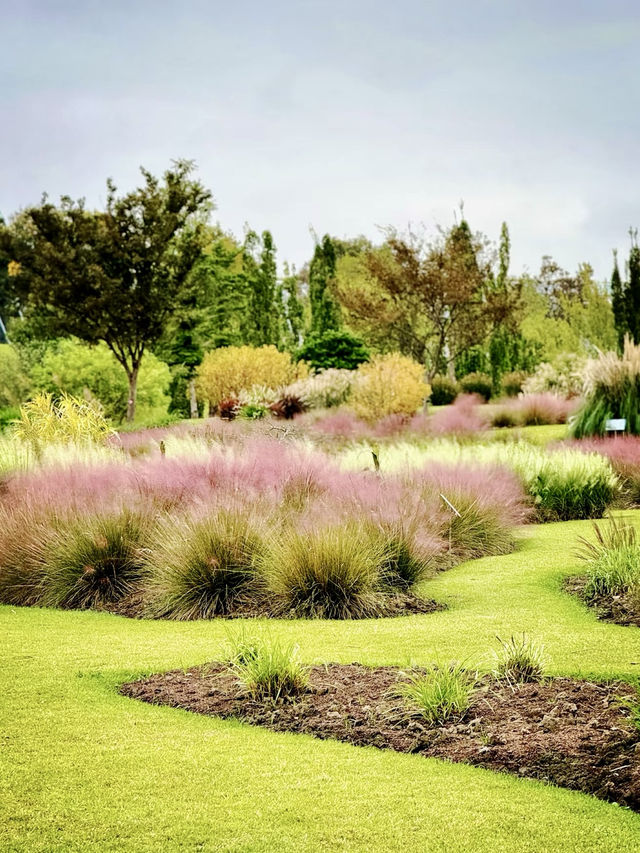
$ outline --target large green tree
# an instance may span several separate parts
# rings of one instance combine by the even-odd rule
[[[45,198],[40,206],[24,210],[0,234],[0,242],[16,265],[17,274],[12,277],[13,289],[30,313],[36,316],[52,335],[73,335],[89,343],[104,341],[126,372],[129,390],[126,419],[134,419],[138,373],[145,351],[160,340],[168,317],[176,310],[196,261],[200,258],[206,235],[206,220],[212,206],[211,193],[193,177],[194,163],[183,160],[174,163],[161,180],[142,168],[143,186],[119,197],[115,185],[109,180],[106,211],[87,211],[83,202],[64,197],[57,207]]]
[[[443,369],[453,373],[455,361],[465,350],[486,339],[494,324],[503,319],[511,308],[510,303],[492,290],[492,257],[489,245],[483,235],[473,234],[466,220],[462,220],[447,230],[441,230],[435,240],[429,240],[423,235],[411,232],[405,236],[389,228],[384,246],[365,252],[366,278],[361,290],[368,298],[368,306],[386,327],[388,335],[396,340],[401,351],[426,364],[430,376]],[[349,311],[358,311],[354,300],[349,300]]]

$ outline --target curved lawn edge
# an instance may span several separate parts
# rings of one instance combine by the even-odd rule
[[[220,655],[229,626],[213,622],[175,623],[132,620],[101,613],[36,610],[0,606],[3,665],[0,669],[0,718],[4,721],[0,749],[0,847],[17,851],[122,850],[378,850],[579,851],[637,850],[640,846],[640,817],[582,794],[462,765],[270,732],[234,722],[208,719],[184,712],[134,703],[116,693],[120,683],[157,671],[194,666]],[[430,615],[354,622],[261,622],[274,635],[299,644],[301,657],[308,662],[327,660],[401,665],[484,654],[495,636],[524,631],[544,642],[552,674],[632,678],[640,665],[640,638],[626,628],[599,622],[583,605],[561,591],[562,578],[577,571],[570,553],[576,537],[588,531],[590,522],[573,522],[528,529],[521,534],[522,547],[513,554],[465,563],[428,582],[431,593],[451,609]]]

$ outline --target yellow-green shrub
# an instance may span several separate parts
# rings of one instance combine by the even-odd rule
[[[223,400],[230,397],[236,397],[243,391],[249,390],[255,386],[263,386],[273,389],[283,386],[306,375],[307,369],[303,364],[293,364],[289,353],[278,351],[275,346],[269,345],[257,348],[246,346],[233,346],[216,349],[206,354],[197,372],[197,389],[201,398],[208,401],[212,408],[217,406]]]
[[[430,393],[430,386],[423,380],[424,369],[421,365],[409,358],[398,353],[392,353],[372,358],[370,362],[361,365],[357,370],[351,393],[350,403],[358,415],[366,419],[374,420],[393,414],[413,415]]]

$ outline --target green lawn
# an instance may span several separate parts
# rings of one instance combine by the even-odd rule
[[[564,424],[557,424],[555,425],[525,426],[508,428],[492,429],[490,432],[493,438],[504,440],[524,440],[529,443],[544,446],[548,444],[566,439],[568,435],[568,427]]]
[[[475,768],[293,735],[286,735],[135,702],[117,695],[117,683],[143,673],[197,664],[218,656],[231,624],[220,621],[193,623],[131,621],[110,615],[1,607],[0,612],[0,850],[5,851],[317,851],[635,851],[640,849],[640,816],[588,796]],[[355,622],[269,622],[272,634],[296,640],[306,661],[359,661],[371,664],[419,662],[456,658],[481,659],[499,636],[525,630],[544,642],[554,673],[633,677],[640,668],[640,630],[598,623],[588,610],[560,590],[561,577],[576,571],[572,551],[576,536],[591,529],[587,522],[576,522],[526,529],[521,549],[513,555],[470,562],[428,583],[429,594],[450,605],[446,612],[395,619]]]

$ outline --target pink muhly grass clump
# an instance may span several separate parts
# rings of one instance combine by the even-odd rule
[[[437,412],[430,417],[428,425],[429,431],[434,435],[453,435],[462,436],[473,435],[486,429],[486,423],[479,413],[479,398],[475,395],[459,395],[453,404]]]
[[[586,452],[597,452],[608,457],[611,461],[622,465],[637,466],[640,472],[640,436],[626,436],[597,437],[575,440],[568,443],[570,448]],[[561,446],[567,446],[567,444],[562,444]]]
[[[426,436],[431,434],[430,425],[434,416],[431,416],[423,412],[420,412],[412,417],[407,426],[407,431],[413,435],[420,436]]]
[[[391,414],[386,416],[374,424],[372,428],[372,435],[376,438],[386,438],[397,437],[407,430],[411,421],[407,415],[399,414]]]
[[[472,557],[510,552],[513,547],[512,527],[525,521],[528,515],[525,495],[521,483],[514,474],[498,466],[470,468],[461,464],[454,466],[431,463],[416,473],[421,478],[422,494],[431,498],[438,496],[441,500],[441,534],[450,538],[451,549],[461,556]],[[444,498],[452,504],[453,510]]]
[[[520,417],[521,422],[525,425],[538,425],[561,424],[566,423],[569,416],[577,408],[577,399],[569,400],[549,392],[525,395],[505,405],[513,407]]]
[[[558,446],[566,446],[587,453],[596,452],[608,458],[615,472],[621,479],[627,500],[634,505],[640,504],[640,436],[622,436],[582,439],[572,441]]]
[[[523,523],[529,515],[526,496],[522,485],[516,474],[498,465],[470,467],[461,463],[454,465],[431,462],[416,472],[421,485],[443,494],[455,505],[451,495],[461,495],[483,507],[492,508],[499,511],[507,524],[514,525]]]
[[[110,463],[95,465],[77,463],[73,466],[53,467],[33,471],[11,477],[7,480],[0,502],[7,507],[20,507],[26,511],[30,507],[48,511],[83,511],[109,503],[113,504],[122,502],[135,491],[130,472],[126,466],[119,463]]]
[[[337,438],[354,439],[362,439],[371,437],[372,431],[368,424],[358,418],[354,413],[347,411],[340,411],[322,418],[317,419],[313,424],[313,429],[323,434]]]

